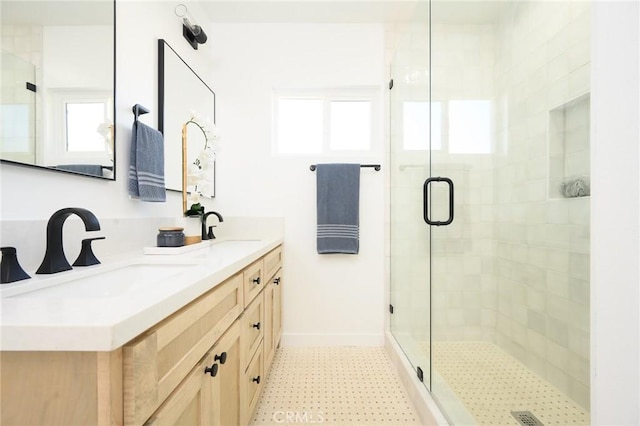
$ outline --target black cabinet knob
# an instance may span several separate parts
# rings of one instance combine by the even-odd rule
[[[258,277],[253,279],[252,278],[252,282],[253,282],[258,285],[259,285],[261,280],[260,281],[260,277]]]
[[[217,362],[210,367],[206,367],[205,370],[205,374],[207,374],[207,373],[211,375],[211,377],[215,377],[217,375],[219,366],[218,366]]]
[[[275,285],[279,285],[281,280],[281,279],[282,278],[278,277],[274,279],[273,282]]]
[[[258,376],[253,378],[252,377],[252,382],[254,382],[258,384],[260,384],[260,376]]]
[[[260,330],[261,324],[262,323],[258,322],[256,323],[251,325],[252,327],[258,329],[256,330]]]
[[[227,357],[227,353],[225,352],[223,352],[219,355],[216,354],[214,357],[214,361],[219,361],[221,365],[222,364],[225,364]]]

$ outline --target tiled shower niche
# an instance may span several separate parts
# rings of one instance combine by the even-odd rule
[[[590,94],[586,93],[549,111],[549,198],[555,199],[581,197],[590,195]]]

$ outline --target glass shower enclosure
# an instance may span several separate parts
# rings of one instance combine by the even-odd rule
[[[420,378],[453,424],[529,424],[536,419],[543,424],[589,424],[589,199],[589,131],[590,13],[588,1],[431,1],[421,3],[397,40],[391,71],[394,85],[390,92],[390,223],[391,331]]]

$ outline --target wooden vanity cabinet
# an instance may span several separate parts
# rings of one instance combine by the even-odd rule
[[[236,320],[243,310],[242,273],[227,280],[123,347],[124,381],[124,425],[139,425],[144,423],[186,376],[211,347]]]
[[[125,425],[156,424],[176,425],[181,424],[209,426],[247,425],[255,408],[269,368],[265,363],[264,340],[265,333],[269,333],[269,351],[272,360],[279,329],[274,330],[273,325],[280,324],[279,286],[273,284],[275,272],[280,273],[282,260],[281,248],[277,247],[262,258],[250,264],[239,273],[169,318],[124,348],[125,368]],[[127,361],[132,350],[147,355],[138,360],[138,368],[152,372],[147,379],[129,373]],[[201,352],[208,354],[187,374],[182,364],[194,366],[193,358]],[[166,345],[173,341],[176,345],[169,356],[162,355],[160,340]],[[187,377],[178,385],[171,384],[163,387],[166,377]],[[265,316],[265,288],[269,288],[269,321]],[[182,334],[175,331],[169,337],[161,338],[166,327],[172,330],[182,329]],[[171,423],[175,420],[189,419],[182,423]],[[215,377],[210,377],[212,369],[216,369]],[[208,401],[208,408],[203,408],[203,401]],[[216,341],[210,349],[206,348],[212,341]],[[166,395],[166,390],[172,390],[171,395]],[[205,374],[204,368],[209,368],[209,373]],[[138,416],[130,415],[137,410]]]
[[[248,425],[268,372],[268,365],[265,361],[265,338],[269,335],[266,347],[271,359],[280,334],[280,315],[279,286],[272,282],[280,272],[282,248],[278,247],[218,285],[123,346],[111,352],[0,352],[0,365],[2,400],[0,423],[4,426],[42,425],[81,426],[91,425],[106,426],[155,425],[223,426]],[[268,288],[268,297],[263,291]]]

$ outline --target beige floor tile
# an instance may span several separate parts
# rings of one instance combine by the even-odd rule
[[[278,349],[265,386],[253,417],[252,425],[315,424],[348,426],[353,425],[420,425],[419,420],[390,360],[383,348],[339,347],[305,348],[285,347]]]
[[[588,425],[590,421],[589,413],[549,383],[528,369],[514,358],[492,343],[484,342],[435,342],[433,354],[434,369],[457,395],[480,425],[519,425],[512,415],[510,411],[529,411],[546,426]]]

